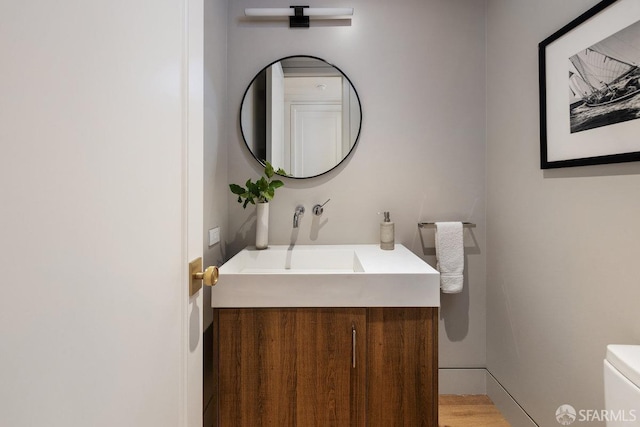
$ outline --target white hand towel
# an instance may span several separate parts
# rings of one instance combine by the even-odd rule
[[[461,222],[436,222],[435,244],[436,254],[436,268],[440,273],[441,292],[446,293],[458,293],[462,291],[463,287],[464,254],[463,237],[463,226]]]

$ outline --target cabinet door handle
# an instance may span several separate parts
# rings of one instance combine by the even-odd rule
[[[356,368],[356,330],[355,325],[352,325],[352,368]]]

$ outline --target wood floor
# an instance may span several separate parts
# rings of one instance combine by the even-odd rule
[[[439,427],[510,427],[510,425],[504,418],[486,395],[466,395],[462,396],[454,395],[440,395],[439,400]]]

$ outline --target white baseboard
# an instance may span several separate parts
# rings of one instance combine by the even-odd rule
[[[462,395],[479,394],[483,395],[487,394],[486,382],[487,372],[484,368],[471,369],[448,368],[440,368],[438,373],[439,377],[439,394],[447,394]]]
[[[492,401],[496,407],[513,427],[539,427],[528,415],[523,409],[509,394],[502,386],[489,372],[485,370],[486,373],[487,395]]]

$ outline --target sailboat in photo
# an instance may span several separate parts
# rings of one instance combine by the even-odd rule
[[[580,51],[569,58],[568,65],[568,77],[570,124],[571,133],[578,132],[640,118],[640,22],[636,22],[620,31]]]
[[[640,70],[636,64],[629,63],[600,51],[599,45],[594,45],[569,58],[574,70],[569,70],[570,76],[570,88],[576,96],[580,95],[585,104],[590,107],[609,104],[621,101],[634,96],[640,92]]]

